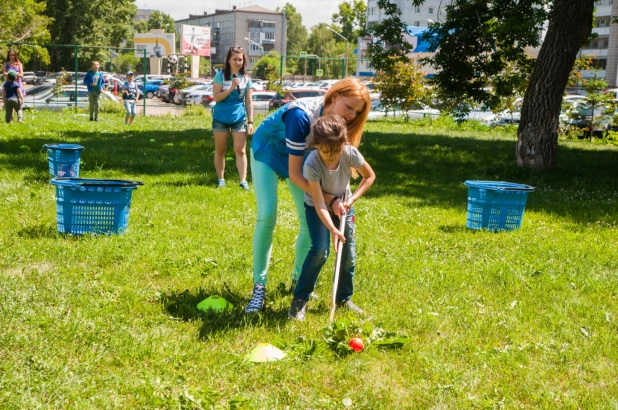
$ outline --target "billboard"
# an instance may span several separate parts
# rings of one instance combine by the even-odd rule
[[[155,58],[164,58],[171,54],[175,53],[175,33],[163,33],[159,34],[149,33],[143,33],[141,34],[134,34],[135,52],[135,57],[143,57],[143,50],[146,49],[146,57]]]
[[[186,25],[182,25],[181,48],[182,54],[188,55],[209,56],[211,55],[210,38],[210,27]]]

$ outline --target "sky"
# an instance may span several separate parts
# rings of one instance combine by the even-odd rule
[[[165,0],[136,0],[136,5],[141,9],[152,9],[161,11],[166,13],[176,20],[188,18],[190,14],[201,14],[206,10],[209,14],[213,13],[215,9],[231,9],[234,4],[239,8],[251,5],[258,5],[269,9],[274,10],[278,7],[282,7],[288,2],[293,5],[302,17],[303,25],[308,29],[319,23],[332,23],[332,14],[336,13],[342,0],[180,0],[176,2]]]

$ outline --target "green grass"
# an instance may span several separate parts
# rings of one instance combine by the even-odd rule
[[[124,127],[122,116],[105,115],[99,124],[68,114],[37,113],[25,116],[26,124],[1,126],[0,137],[0,408],[291,408],[342,408],[345,397],[358,409],[574,408],[614,408],[618,405],[617,320],[618,224],[617,147],[560,141],[557,170],[539,175],[515,167],[515,131],[444,127],[438,123],[370,122],[360,150],[377,172],[376,184],[358,203],[358,260],[355,301],[370,313],[372,324],[411,338],[401,350],[371,350],[338,358],[321,340],[320,330],[327,325],[332,259],[323,272],[305,323],[285,319],[291,298],[286,292],[293,260],[296,225],[294,209],[285,184],[281,181],[279,219],[275,235],[265,314],[252,318],[241,314],[251,292],[251,238],[256,213],[254,195],[238,188],[231,143],[227,163],[228,189],[216,190],[210,116],[137,118],[133,127]],[[146,184],[134,192],[128,233],[118,236],[63,236],[56,233],[54,188],[50,185],[43,143],[66,142],[83,144],[81,176],[140,180]],[[508,233],[466,231],[466,179],[513,181],[538,187],[530,196],[522,229]],[[244,363],[243,358],[259,342],[273,343],[288,354],[285,361],[263,364]],[[211,294],[224,295],[236,308],[221,316],[201,314],[195,304]],[[337,312],[337,319],[355,320],[344,312]]]

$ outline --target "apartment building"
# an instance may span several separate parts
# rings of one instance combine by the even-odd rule
[[[578,56],[590,55],[594,56],[593,63],[596,69],[597,76],[606,79],[610,87],[616,87],[618,83],[618,24],[612,24],[612,20],[618,15],[618,0],[599,0],[595,2],[595,26],[592,33],[596,33],[596,37],[589,41],[580,51]],[[583,78],[590,78],[595,75],[595,71],[589,70],[581,72]]]
[[[243,48],[248,58],[247,69],[251,70],[260,57],[274,50],[285,56],[286,34],[287,30],[285,16],[282,12],[275,11],[256,5],[246,7],[240,8],[233,6],[232,10],[216,10],[211,14],[205,13],[201,15],[190,15],[188,19],[176,20],[175,25],[177,36],[180,36],[182,25],[190,25],[211,27],[211,51],[212,67],[216,69],[222,69],[224,64],[227,53],[230,47],[239,46]]]
[[[446,7],[453,2],[450,0],[426,0],[422,6],[413,6],[409,0],[391,0],[391,3],[396,4],[401,11],[401,17],[402,22],[409,26],[418,27],[427,27],[431,21],[439,22],[446,15]],[[367,24],[369,28],[374,24],[381,22],[384,17],[382,12],[377,5],[378,0],[367,0]]]

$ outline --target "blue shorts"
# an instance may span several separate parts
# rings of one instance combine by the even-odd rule
[[[246,122],[241,122],[230,124],[221,122],[213,118],[212,123],[212,132],[229,132],[231,129],[231,132],[247,132]]]
[[[136,116],[136,105],[135,100],[124,100],[124,104],[127,116]]]

